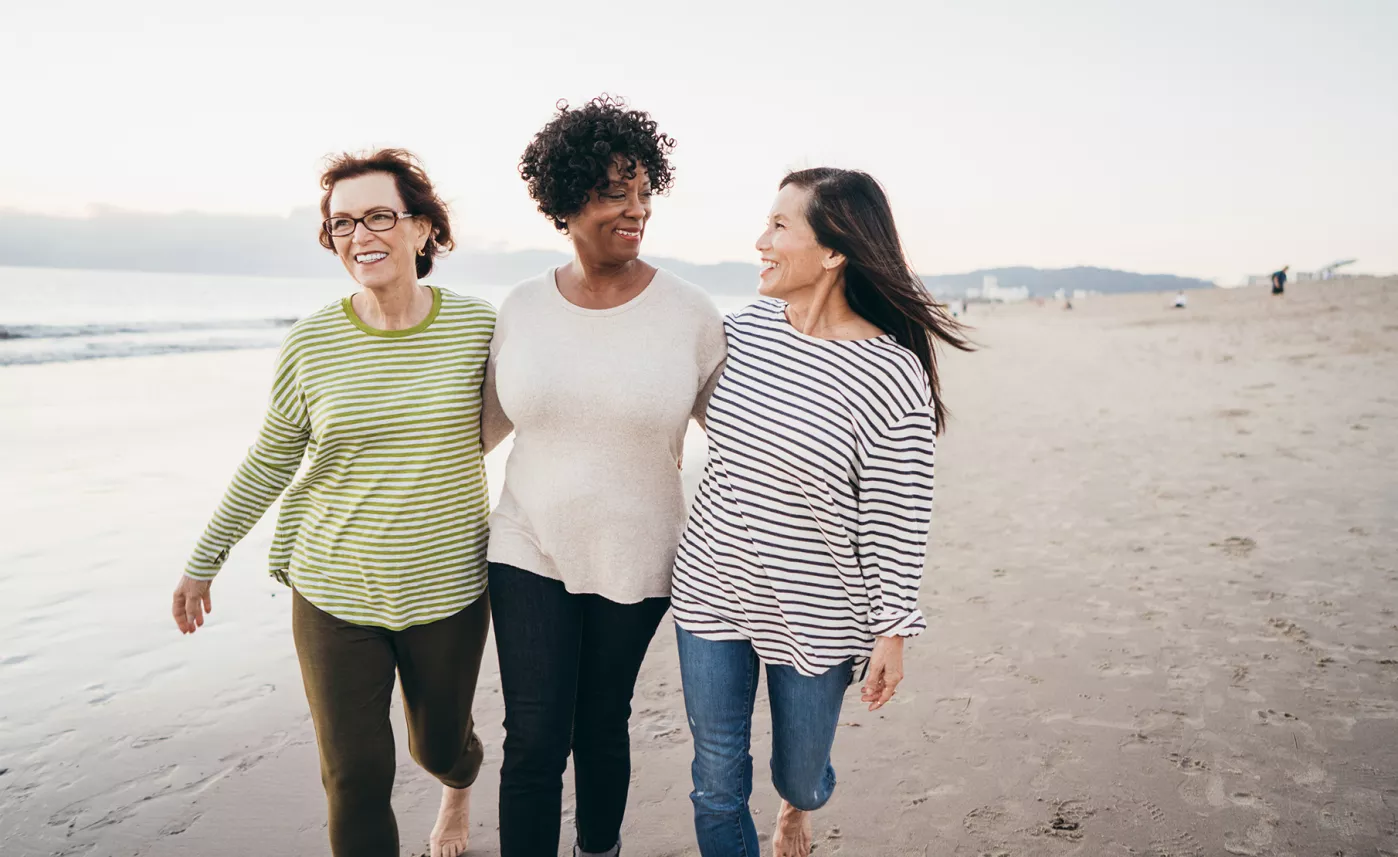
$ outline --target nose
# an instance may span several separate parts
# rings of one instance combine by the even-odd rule
[[[644,222],[648,214],[648,209],[639,194],[628,195],[628,204],[624,213],[628,217]]]
[[[363,243],[366,238],[373,233],[362,221],[356,223],[354,232],[352,234],[352,243]]]
[[[772,247],[770,239],[771,231],[769,227],[763,231],[759,236],[755,244],[755,248],[760,252],[764,252]]]

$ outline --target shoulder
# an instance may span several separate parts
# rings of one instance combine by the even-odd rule
[[[726,321],[735,324],[769,323],[775,319],[784,317],[784,309],[781,301],[770,298],[761,298],[756,301],[730,313],[726,317]]]
[[[348,298],[341,298],[297,320],[290,328],[283,342],[283,353],[290,353],[304,349],[324,340],[328,337],[343,335],[348,327],[348,318],[345,312],[344,303]]]
[[[667,295],[672,306],[686,319],[697,319],[702,326],[720,329],[722,324],[722,315],[710,293],[701,287],[679,277],[665,269],[658,268],[650,288],[658,288]]]
[[[549,297],[549,290],[556,290],[554,279],[554,269],[550,268],[541,273],[519,282],[512,286],[500,303],[499,312],[501,316],[524,307],[536,304]]]
[[[919,358],[912,350],[895,341],[892,337],[885,336],[868,342],[865,352],[868,358],[871,386],[877,388],[895,410],[902,412],[909,412],[928,407],[931,401],[931,387],[929,374]]]
[[[494,321],[496,315],[496,309],[490,302],[478,296],[461,294],[446,288],[435,287],[441,296],[441,306],[442,310],[469,316],[477,319]]]

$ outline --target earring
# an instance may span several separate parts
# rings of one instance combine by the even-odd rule
[[[425,246],[418,248],[417,253],[418,256],[425,256]]]

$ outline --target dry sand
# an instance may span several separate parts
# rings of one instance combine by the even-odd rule
[[[894,704],[872,716],[849,697],[834,754],[841,786],[816,821],[817,855],[1141,855],[1145,857],[1398,855],[1398,280],[1297,284],[1280,300],[1258,289],[1193,293],[1188,310],[1169,310],[1170,294],[1091,299],[1069,313],[1054,307],[972,308],[982,352],[945,361],[946,394],[955,416],[940,452],[935,537],[923,599],[931,630],[908,647],[907,680]],[[260,573],[270,528],[259,526],[215,585],[212,624],[182,640],[167,618],[168,594],[188,549],[258,424],[272,355],[244,352],[12,368],[0,372],[2,490],[0,516],[0,854],[284,855],[327,853],[315,751],[291,645],[286,592]],[[664,625],[642,672],[633,716],[634,780],[624,837],[628,856],[693,855],[688,748],[671,628]],[[489,761],[476,790],[473,854],[493,854],[501,710],[495,659],[488,655],[477,700]],[[408,760],[401,747],[397,804],[406,854],[421,853],[434,815],[437,787]],[[765,839],[777,802],[765,774],[769,743],[764,698],[758,698],[756,806]]]

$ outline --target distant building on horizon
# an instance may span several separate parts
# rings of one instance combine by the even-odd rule
[[[1030,293],[1028,286],[1000,287],[998,281],[998,277],[993,275],[984,275],[982,279],[982,286],[978,288],[972,287],[967,289],[966,295],[969,300],[977,298],[987,301],[1008,303],[1028,300]]]

